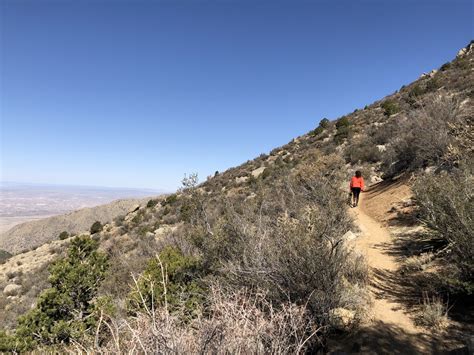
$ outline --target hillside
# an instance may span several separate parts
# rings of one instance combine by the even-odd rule
[[[239,166],[217,174],[199,185],[193,173],[184,180],[182,189],[171,195],[141,202],[140,206],[118,218],[109,215],[104,229],[88,237],[53,242],[63,227],[42,235],[42,242],[50,242],[35,250],[13,256],[0,266],[1,289],[0,304],[6,309],[0,320],[9,333],[0,337],[0,348],[19,350],[55,346],[73,349],[75,343],[94,351],[112,352],[195,353],[293,353],[343,350],[347,352],[400,353],[432,353],[464,348],[472,328],[472,249],[473,197],[471,192],[473,151],[474,45],[470,44],[453,60],[385,98],[333,121],[323,119],[313,131]],[[370,188],[361,201],[361,208],[350,209],[347,203],[347,181],[355,170],[361,170]],[[89,298],[74,299],[83,282]],[[46,266],[55,259],[61,267],[52,267],[48,285]],[[52,316],[50,307],[63,306],[61,316]],[[70,303],[82,308],[80,317]],[[93,214],[84,231],[98,217]],[[26,312],[28,317],[17,320],[17,316]],[[37,295],[51,286],[35,303]]]
[[[69,213],[20,224],[0,234],[0,250],[4,250],[10,253],[15,254],[36,248],[44,244],[56,239],[61,232],[66,231],[73,234],[86,233],[95,221],[99,221],[105,223],[112,220],[117,217],[126,214],[134,205],[141,204],[149,200],[148,199],[139,199],[119,200],[106,204],[90,208],[85,208]]]

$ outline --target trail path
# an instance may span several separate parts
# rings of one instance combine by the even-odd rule
[[[355,245],[357,249],[365,255],[370,268],[372,272],[376,271],[381,272],[388,271],[393,272],[397,270],[400,266],[395,258],[387,253],[391,243],[391,237],[387,229],[369,216],[364,212],[364,208],[361,206],[351,211],[362,232],[360,237],[356,239]],[[404,311],[404,306],[385,297],[382,291],[374,285],[375,282],[371,274],[372,281],[370,288],[373,298],[373,307],[372,311],[373,321],[380,321],[389,324],[398,326],[402,328],[407,332],[416,333],[420,331],[414,324],[414,323]]]
[[[395,275],[400,266],[400,261],[390,252],[394,247],[389,230],[380,223],[384,211],[389,211],[388,207],[393,201],[381,201],[382,196],[388,196],[388,200],[393,200],[390,196],[394,192],[384,191],[370,191],[361,195],[361,200],[358,207],[350,210],[360,230],[360,236],[354,240],[355,248],[365,256],[370,269],[370,291],[373,303],[371,311],[370,321],[365,324],[357,335],[352,351],[367,354],[432,354],[433,350],[429,335],[426,330],[416,326],[412,318],[408,315],[404,305],[393,299],[387,290],[402,289],[401,285],[395,284],[397,279],[392,277],[385,278],[380,275]],[[397,192],[398,196],[406,194],[406,190]]]

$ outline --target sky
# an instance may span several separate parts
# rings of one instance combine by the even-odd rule
[[[294,0],[116,0],[0,0],[0,57],[1,181],[145,188],[174,190],[186,173],[197,172],[202,180],[208,175],[235,166],[284,144],[314,128],[323,117],[334,119],[392,93],[421,75],[453,59],[458,51],[473,38],[473,6],[471,0],[338,0],[316,1]]]

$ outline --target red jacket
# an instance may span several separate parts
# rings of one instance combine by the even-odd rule
[[[364,190],[365,188],[364,180],[363,177],[357,178],[359,177],[353,176],[350,183],[350,188],[361,188],[361,190]]]

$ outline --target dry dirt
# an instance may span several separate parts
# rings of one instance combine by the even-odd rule
[[[350,210],[359,229],[358,237],[352,241],[354,247],[366,257],[370,270],[370,289],[372,304],[369,319],[356,334],[343,339],[339,338],[335,344],[331,344],[332,351],[339,352],[369,354],[445,354],[448,348],[456,348],[462,345],[447,339],[425,328],[420,327],[415,324],[416,313],[401,301],[402,298],[392,297],[395,291],[400,294],[408,292],[400,281],[404,276],[392,277],[385,277],[389,275],[400,275],[399,269],[402,265],[403,259],[397,256],[394,252],[395,247],[392,233],[399,229],[405,227],[392,224],[397,218],[394,206],[410,199],[411,193],[407,181],[399,181],[395,183],[380,183],[361,195],[361,200],[358,207]]]
[[[361,332],[367,331],[365,349],[361,349],[363,353],[378,353],[388,351],[403,353],[432,353],[427,347],[429,341],[426,331],[416,326],[403,305],[385,296],[376,283],[384,281],[374,278],[373,273],[383,274],[389,272],[394,272],[401,266],[399,261],[387,252],[391,246],[391,236],[389,232],[381,223],[370,216],[371,212],[381,220],[384,220],[383,211],[389,211],[389,206],[397,199],[409,197],[408,186],[403,185],[381,194],[375,192],[362,194],[361,201],[358,208],[350,209],[361,232],[360,237],[355,240],[355,247],[364,254],[369,265],[371,273],[371,281],[370,290],[373,300],[370,323],[364,326]],[[409,349],[405,344],[396,342],[387,345],[387,339],[378,335],[373,326],[380,330],[384,328],[395,330],[399,338],[412,339]]]

